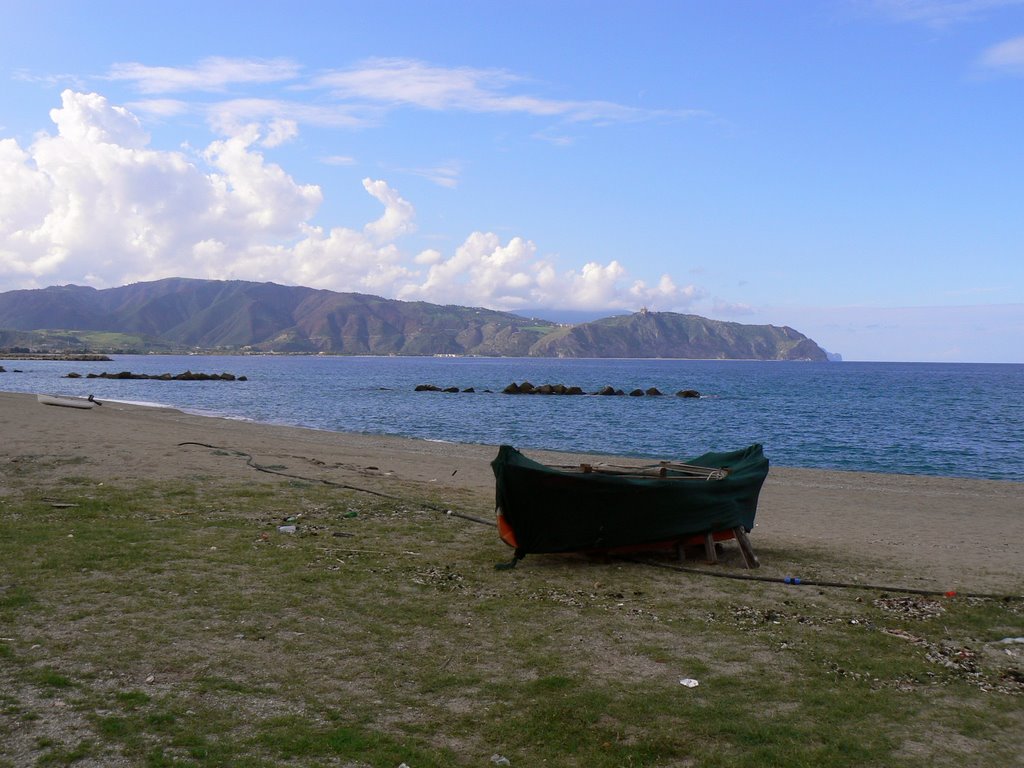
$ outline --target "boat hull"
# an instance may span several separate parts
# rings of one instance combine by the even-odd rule
[[[37,394],[37,401],[42,404],[79,409],[90,409],[99,403],[93,401],[81,398],[65,397],[53,395]]]
[[[683,541],[699,534],[730,532],[739,527],[749,532],[753,527],[759,493],[769,468],[760,444],[737,451],[705,454],[687,461],[690,465],[727,469],[724,478],[710,480],[681,477],[670,472],[665,476],[613,475],[560,470],[533,461],[510,446],[502,446],[492,465],[496,479],[496,503],[499,513],[499,530],[504,540],[516,549],[517,559],[527,554],[614,550]]]

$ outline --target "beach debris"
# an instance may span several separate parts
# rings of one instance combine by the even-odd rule
[[[144,679],[147,684],[151,684],[155,682],[155,675],[151,674]]]
[[[490,760],[494,764],[500,766],[510,766],[511,764],[508,758],[496,753],[491,756]]]
[[[1024,644],[1024,637],[1007,637],[997,641],[1001,644]]]
[[[296,533],[297,529],[297,525],[278,525],[278,531],[282,533],[288,534],[292,534]]]
[[[680,684],[688,688],[694,688],[699,685],[699,681],[695,679],[691,678],[680,678]]]
[[[945,609],[941,603],[937,601],[910,596],[904,597],[892,597],[884,595],[872,602],[874,606],[886,611],[899,614],[907,618],[922,620],[938,617],[944,613]]]

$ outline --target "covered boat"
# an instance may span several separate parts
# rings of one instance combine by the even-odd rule
[[[564,467],[545,465],[530,459],[509,445],[502,445],[492,465],[496,480],[496,503],[500,536],[516,550],[514,562],[527,554],[617,550],[676,545],[681,554],[683,544],[704,541],[712,558],[715,541],[736,537],[749,568],[758,565],[745,534],[753,528],[758,496],[770,466],[760,443],[733,452],[709,452],[681,463],[665,462],[643,467],[621,467],[599,464]]]

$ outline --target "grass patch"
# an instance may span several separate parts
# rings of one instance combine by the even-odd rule
[[[1001,766],[1012,764],[1023,751],[1019,664],[997,640],[1024,635],[1021,603],[960,598],[945,600],[710,579],[620,561],[569,557],[531,557],[512,572],[492,569],[509,554],[491,529],[426,509],[425,499],[402,502],[284,480],[242,488],[168,485],[64,488],[61,506],[27,491],[0,506],[0,692],[0,765],[69,765],[86,760],[138,765],[223,765],[478,766],[501,754],[514,765],[604,766]],[[786,554],[806,574],[822,566],[812,551]],[[458,506],[484,518],[488,501],[469,508],[464,497]],[[684,677],[700,680],[694,689],[679,684]]]

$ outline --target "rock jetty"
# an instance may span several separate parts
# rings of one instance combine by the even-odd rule
[[[99,378],[104,379],[133,380],[184,381],[247,381],[247,377],[243,375],[237,377],[233,374],[227,373],[216,374],[202,373],[187,371],[174,375],[168,373],[158,374],[150,374],[134,373],[126,371],[115,373],[104,372],[99,374],[93,373],[86,374],[84,378],[91,379]],[[83,378],[82,374],[72,372],[66,375],[65,378]]]
[[[623,396],[627,394],[623,389],[610,386],[605,386],[596,391],[588,393],[578,386],[568,386],[562,383],[534,385],[527,380],[520,383],[512,382],[501,390],[501,394],[526,395],[583,395],[588,394],[600,396]],[[443,387],[433,384],[420,384],[414,387],[414,391],[457,393],[458,392],[471,393],[476,391],[474,387],[461,388],[456,386]],[[632,390],[628,394],[635,397],[659,397],[665,394],[655,387],[650,387],[646,389],[639,388]],[[697,398],[702,397],[697,390],[687,389],[676,392],[676,397],[687,398]],[[482,390],[487,393],[491,390]]]

